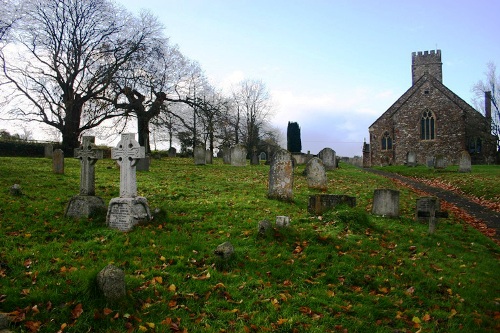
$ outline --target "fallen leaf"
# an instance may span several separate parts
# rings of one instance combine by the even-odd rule
[[[31,332],[38,332],[40,328],[41,324],[41,322],[39,321],[33,322],[35,321],[28,321],[26,322],[25,323],[25,327]]]
[[[80,303],[76,305],[75,308],[71,311],[72,319],[76,319],[80,317],[83,312],[82,304]]]

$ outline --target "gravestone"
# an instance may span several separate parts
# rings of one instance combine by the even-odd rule
[[[467,151],[463,151],[460,156],[458,173],[459,172],[464,173],[470,173],[471,171],[471,157],[470,155]]]
[[[257,152],[257,148],[255,147],[253,147],[252,152],[252,154],[250,162],[251,165],[258,165],[260,164],[259,160],[259,156]]]
[[[64,153],[61,149],[57,149],[55,150],[54,150],[52,158],[53,160],[53,172],[56,174],[64,174]]]
[[[271,223],[267,220],[262,220],[258,222],[258,236],[263,236],[267,235],[268,231],[271,230]]]
[[[356,207],[356,198],[351,196],[344,195],[322,194],[318,194],[316,195],[312,195],[309,197],[308,208],[308,213],[316,215],[322,215],[323,213],[332,209],[339,205],[346,205],[350,207]]]
[[[103,294],[107,301],[114,302],[118,301],[126,296],[126,289],[125,276],[124,271],[120,269],[113,265],[108,265],[100,271],[97,275],[96,279],[98,288]]]
[[[261,152],[259,155],[259,160],[262,161],[263,161],[267,160],[267,156],[265,152]]]
[[[328,190],[327,189],[327,177],[325,168],[320,158],[314,157],[307,164],[305,169],[307,180],[308,188],[312,189],[316,189],[324,191]]]
[[[373,205],[372,210],[372,214],[376,215],[394,217],[399,217],[399,196],[400,192],[396,190],[386,189],[376,189],[374,192]]]
[[[213,164],[213,156],[210,149],[207,149],[206,152],[206,164]]]
[[[276,226],[280,228],[290,227],[290,218],[287,216],[277,216],[276,219]]]
[[[170,147],[168,151],[168,157],[176,157],[177,151],[175,147]]]
[[[228,146],[223,146],[222,150],[223,164],[231,164],[231,148]]]
[[[380,158],[381,162],[381,166],[384,167],[390,165],[390,158],[387,156],[383,156]]]
[[[234,253],[234,248],[232,244],[229,242],[227,241],[223,243],[219,245],[218,245],[214,251],[214,254],[218,256],[220,258],[226,260],[230,258]]]
[[[83,136],[82,143],[79,148],[75,148],[74,153],[74,157],[80,160],[80,190],[79,195],[72,197],[66,209],[65,216],[77,218],[87,217],[101,210],[105,210],[105,204],[101,197],[95,196],[95,168],[94,166],[98,160],[103,158],[103,151],[96,148],[94,136]]]
[[[269,174],[268,197],[272,199],[276,199],[286,201],[293,201],[293,173],[292,156],[287,150],[281,149],[276,151],[271,162]]]
[[[201,145],[197,145],[194,149],[194,161],[195,165],[205,165],[206,163],[206,152],[205,147]]]
[[[421,197],[416,200],[416,205],[415,220],[423,222],[428,221],[429,217],[424,215],[434,216],[436,211],[440,211],[440,203],[438,197]]]
[[[238,144],[232,147],[231,148],[231,165],[234,166],[246,166],[246,157],[247,153],[246,148],[243,144]]]
[[[111,199],[109,204],[106,222],[111,228],[115,228],[121,231],[130,231],[138,222],[148,221],[151,219],[151,215],[146,198],[137,196],[136,165],[139,159],[145,157],[145,148],[140,146],[135,139],[135,134],[131,133],[121,134],[121,140],[116,147],[111,149],[111,158],[117,161],[120,166],[120,197]]]
[[[434,168],[437,169],[445,169],[447,166],[447,161],[445,157],[441,155],[437,155],[434,162]]]
[[[406,165],[410,167],[413,167],[417,165],[416,157],[416,153],[412,151],[410,152],[408,152],[407,157]]]
[[[49,143],[48,143],[44,145],[44,157],[48,158],[52,158],[53,156],[53,145]]]
[[[136,168],[137,171],[144,171],[148,172],[150,167],[151,161],[151,156],[147,155],[143,158],[140,158],[137,163]]]
[[[433,168],[434,166],[435,161],[435,157],[433,156],[427,156],[426,161],[426,166],[429,168]]]
[[[323,162],[324,166],[326,170],[331,170],[335,169],[336,165],[336,154],[334,150],[330,148],[324,148],[319,152],[318,156]]]
[[[10,195],[15,196],[20,196],[24,195],[22,193],[21,186],[19,184],[15,184],[11,186],[9,190]]]

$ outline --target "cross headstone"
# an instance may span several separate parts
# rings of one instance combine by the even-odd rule
[[[56,174],[64,174],[64,153],[61,149],[57,149],[55,150],[54,150],[52,158],[53,160],[53,172]]]
[[[79,148],[75,148],[74,152],[75,158],[79,159],[81,167],[80,180],[80,195],[95,195],[95,169],[94,165],[98,160],[103,158],[103,151],[97,148],[95,144],[95,136],[83,136],[82,143]]]
[[[145,147],[141,147],[135,139],[135,134],[132,133],[122,134],[121,139],[117,146],[111,150],[111,158],[116,160],[120,167],[120,197],[111,199],[108,209],[106,221],[109,226],[124,231],[130,231],[135,224],[143,221],[147,221],[151,219],[151,215],[146,198],[138,196],[137,195],[136,167],[138,160],[145,157]]]
[[[135,139],[135,134],[131,133],[126,133],[121,135],[121,139],[117,146],[111,149],[111,158],[117,161],[120,166],[120,197],[135,197],[137,194],[136,166],[140,158],[145,158],[145,147],[141,147]]]
[[[438,218],[448,218],[448,211],[440,211],[440,206],[439,199],[435,197],[422,197],[417,199],[416,206],[416,219],[419,221],[428,221],[429,227],[428,234],[434,234],[436,227]]]

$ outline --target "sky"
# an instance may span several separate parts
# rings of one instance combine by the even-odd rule
[[[171,44],[176,44],[185,56],[198,62],[213,85],[226,90],[243,79],[262,80],[272,97],[274,114],[270,120],[273,126],[279,128],[285,141],[288,121],[297,122],[301,129],[302,151],[315,154],[325,147],[333,148],[340,156],[361,155],[363,141],[369,137],[368,127],[400,97],[411,85],[411,52],[441,49],[442,55],[444,84],[468,103],[472,104],[472,86],[480,80],[484,80],[488,61],[500,65],[500,0],[421,0],[417,1],[385,0],[206,0],[115,0],[129,11],[137,14],[142,9],[149,10],[161,20]]]

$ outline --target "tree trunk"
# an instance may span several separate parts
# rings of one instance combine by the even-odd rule
[[[74,149],[79,146],[79,137],[81,133],[80,124],[82,108],[83,106],[78,105],[77,103],[73,102],[73,105],[66,107],[66,115],[64,119],[64,123],[61,130],[62,136],[62,149],[67,157],[73,157]]]
[[[137,117],[138,137],[138,141],[140,145],[145,147],[146,153],[147,155],[151,152],[149,140],[149,135],[150,133],[149,128],[149,124],[150,118],[148,114],[140,112],[137,112]]]

